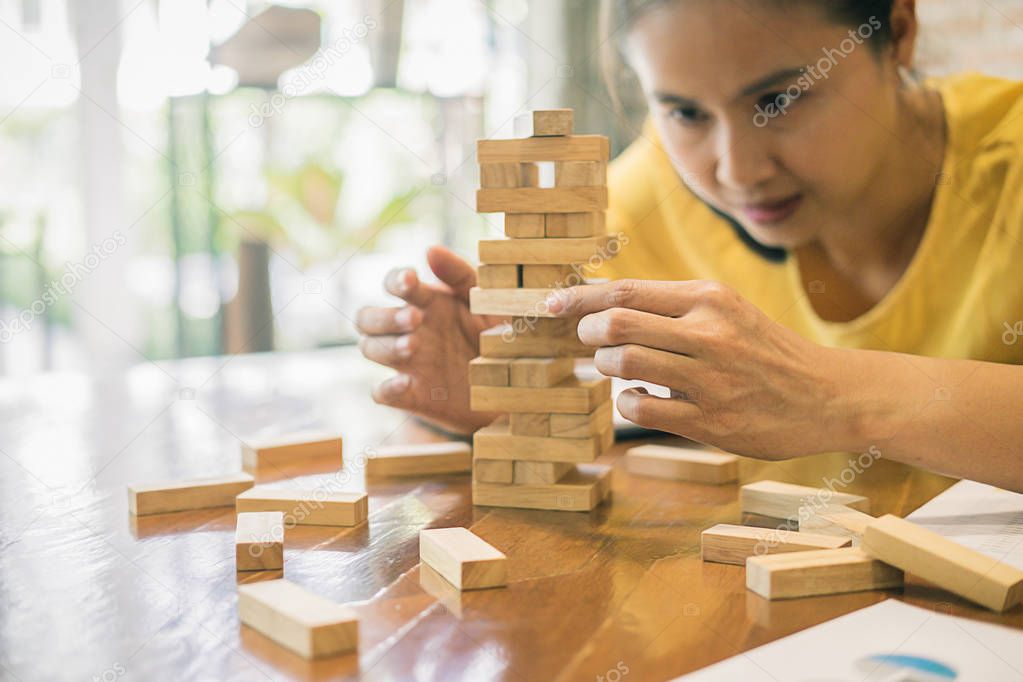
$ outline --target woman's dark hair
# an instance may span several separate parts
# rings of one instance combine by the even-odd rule
[[[657,7],[683,0],[602,0],[600,19],[600,34],[603,40],[601,63],[604,80],[615,107],[621,112],[621,102],[618,92],[618,86],[623,80],[625,65],[622,56],[622,42],[632,26],[644,13]],[[871,39],[868,44],[879,55],[891,42],[891,28],[890,21],[894,0],[764,0],[780,5],[798,2],[817,5],[828,19],[836,24],[853,28],[866,24],[875,27],[878,22],[881,26],[872,30]],[[754,240],[734,218],[710,206],[711,210],[729,224],[743,243],[770,262],[783,262],[788,254],[784,249],[767,247]]]

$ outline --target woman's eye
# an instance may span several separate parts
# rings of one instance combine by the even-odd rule
[[[784,110],[791,106],[795,100],[792,96],[785,92],[774,92],[763,95],[758,101],[759,107],[764,108],[772,106]]]
[[[674,108],[669,111],[669,117],[675,120],[688,124],[698,123],[706,119],[706,114],[697,108],[689,106],[680,106]]]

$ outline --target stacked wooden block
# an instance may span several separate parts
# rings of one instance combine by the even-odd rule
[[[573,358],[591,356],[593,349],[582,344],[576,335],[577,319],[554,318],[547,311],[545,299],[558,289],[583,283],[583,273],[614,255],[604,226],[607,203],[606,172],[609,148],[606,136],[572,134],[572,110],[533,111],[516,121],[516,139],[478,141],[481,184],[476,203],[480,213],[504,212],[506,239],[479,242],[479,284],[469,295],[472,313],[510,317],[509,323],[481,334],[480,356],[470,363],[471,409],[509,414],[474,435],[473,498],[477,505],[584,511],[597,506],[610,489],[610,469],[590,464],[613,442],[610,379],[584,379],[575,375]]]

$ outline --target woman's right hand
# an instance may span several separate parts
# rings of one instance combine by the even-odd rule
[[[430,268],[441,282],[436,284],[421,282],[413,268],[392,270],[385,278],[385,290],[407,302],[405,306],[388,308],[368,307],[361,309],[357,316],[357,327],[363,335],[359,348],[368,359],[395,369],[400,373],[374,388],[373,399],[379,403],[410,411],[449,430],[461,433],[469,433],[488,424],[499,415],[492,413],[472,412],[469,407],[468,362],[478,355],[480,332],[501,323],[502,318],[472,315],[469,309],[469,290],[476,284],[476,272],[470,264],[446,248],[438,246],[430,249],[427,255]]]

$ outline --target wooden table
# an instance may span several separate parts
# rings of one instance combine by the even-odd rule
[[[745,590],[742,567],[700,562],[699,532],[713,523],[739,521],[738,486],[716,487],[631,477],[616,463],[612,503],[590,513],[544,512],[472,507],[468,474],[365,483],[357,456],[372,445],[439,439],[403,414],[372,404],[368,388],[388,372],[364,362],[352,348],[322,352],[204,359],[141,365],[123,375],[93,379],[73,374],[0,382],[0,512],[0,677],[15,679],[229,680],[296,679],[592,680],[628,668],[628,680],[668,679],[889,597],[971,618],[1023,627],[1023,609],[999,616],[916,582],[903,592],[865,593],[771,603]],[[309,664],[238,623],[233,552],[234,510],[224,508],[133,519],[127,512],[126,485],[135,482],[212,475],[239,470],[239,439],[311,426],[339,429],[345,437],[345,470],[307,475],[304,481],[369,491],[370,522],[351,529],[301,526],[287,531],[286,577],[338,602],[354,602],[361,619],[360,653]],[[468,526],[509,556],[510,584],[505,588],[460,594],[418,563],[419,529],[455,525]],[[880,459],[847,488],[870,496],[876,512],[908,513],[952,482]],[[774,464],[742,461],[742,482],[768,477],[814,485],[842,471],[844,459],[828,456]],[[615,463],[626,443],[619,443],[603,460]]]

